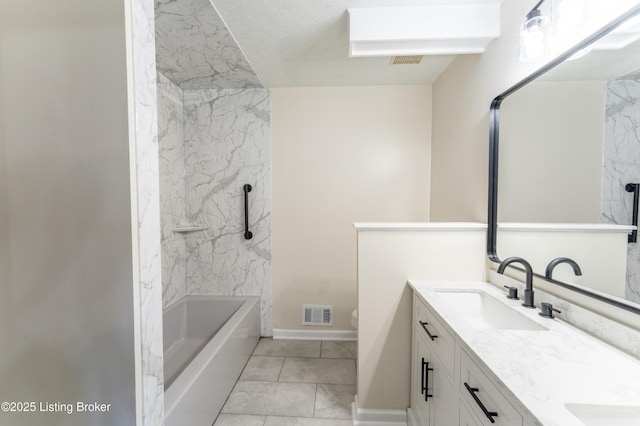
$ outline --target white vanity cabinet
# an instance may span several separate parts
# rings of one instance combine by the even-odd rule
[[[498,426],[521,426],[523,421],[521,415],[502,394],[493,383],[491,379],[479,369],[477,365],[465,351],[461,349],[460,394],[461,399],[464,400],[471,409],[471,413],[479,420],[478,425],[492,424]]]
[[[481,426],[488,425],[523,426],[523,417],[503,395],[493,383],[491,378],[481,371],[474,359],[463,350],[463,345],[455,338],[455,334],[429,309],[419,296],[414,293],[413,302],[413,319],[412,378],[411,407],[409,411],[409,426]]]
[[[474,416],[471,413],[471,409],[467,407],[466,403],[460,400],[459,411],[459,416],[460,414],[459,423],[460,426],[481,426],[481,424],[476,421]]]
[[[508,299],[500,287],[484,282],[446,281],[412,281],[408,282],[413,291],[412,338],[412,385],[411,406],[407,412],[409,426],[529,426],[640,425],[640,360],[616,350],[558,318],[542,318],[537,309],[525,309],[519,300]],[[421,386],[428,373],[427,384],[430,396],[425,402]],[[432,370],[422,371],[422,358]]]
[[[412,394],[412,406],[415,407],[416,424],[427,425],[458,426],[457,415],[458,405],[457,391],[455,385],[446,372],[443,364],[440,359],[431,349],[427,339],[418,334],[414,339],[414,362],[413,366],[414,376]]]

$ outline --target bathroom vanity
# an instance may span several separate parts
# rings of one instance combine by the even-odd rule
[[[636,426],[640,417],[640,361],[608,345],[561,320],[540,317],[538,309],[524,308],[521,300],[509,300],[500,288],[484,282],[444,281],[409,281],[413,294],[411,407],[408,411],[408,425],[451,426],[509,425],[579,426],[605,425],[610,426]]]

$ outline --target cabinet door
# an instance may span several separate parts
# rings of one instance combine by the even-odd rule
[[[432,426],[459,426],[459,396],[457,387],[449,377],[440,358],[436,355],[432,355],[430,366],[434,370],[429,372],[433,379],[433,385],[430,389],[431,398],[429,398],[431,405]]]
[[[431,370],[430,372],[432,355],[429,348],[420,336],[415,336],[413,342],[414,359],[412,373],[412,381],[413,385],[412,392],[412,407],[421,425],[426,426],[436,426],[432,420],[431,401],[433,382],[433,375]]]
[[[459,401],[459,413],[460,417],[459,426],[483,426],[479,423],[477,423],[474,417],[470,412],[470,410],[466,407],[466,403],[463,401]]]
[[[461,355],[460,390],[462,397],[480,424],[488,426],[522,426],[523,420],[520,414],[501,393],[491,380],[463,350]]]
[[[439,357],[432,352],[427,340],[418,334],[414,340],[415,351],[414,356],[414,382],[412,406],[419,416],[422,425],[435,426],[458,426],[459,422],[458,405],[459,398],[457,388],[450,379]]]
[[[426,340],[432,353],[437,356],[441,362],[440,364],[444,367],[452,380],[455,379],[455,341],[452,334],[449,331],[437,317],[418,297],[414,297],[414,321],[415,333],[423,336]]]

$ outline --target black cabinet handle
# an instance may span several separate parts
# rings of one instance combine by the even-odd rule
[[[632,225],[638,227],[638,207],[640,188],[640,184],[636,183],[629,183],[625,185],[625,190],[628,192],[633,193],[633,200],[632,221]],[[629,233],[628,238],[628,243],[636,243],[637,241],[638,230],[636,229]]]
[[[439,336],[435,335],[432,335],[429,331],[426,326],[429,323],[425,322],[419,321],[420,324],[427,334],[432,341],[433,341]]]
[[[472,388],[467,384],[469,383],[464,382],[464,385],[475,401],[479,406],[483,412],[490,421],[491,423],[495,423],[495,421],[492,417],[498,417],[498,413],[488,411],[484,404],[481,401],[476,394],[479,390],[478,388]]]
[[[243,186],[244,194],[244,211],[245,227],[244,238],[248,240],[253,238],[253,234],[249,230],[249,225],[248,208],[249,210],[248,201],[248,193],[252,191],[252,187],[250,184],[246,184]]]
[[[422,358],[422,362],[421,385],[421,393],[425,395],[425,401],[429,401],[428,400],[429,397],[433,397],[433,395],[429,394],[428,385],[428,381],[429,373],[427,372],[434,370],[431,368],[429,368],[429,362],[426,362],[424,358]]]

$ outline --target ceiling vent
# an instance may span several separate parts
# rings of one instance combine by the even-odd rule
[[[394,65],[405,64],[420,64],[424,56],[422,55],[406,55],[404,56],[395,56],[391,58],[390,64]]]

